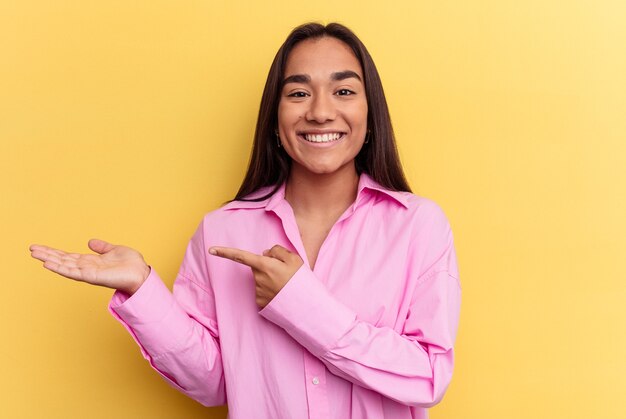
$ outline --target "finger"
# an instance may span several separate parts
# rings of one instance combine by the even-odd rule
[[[45,249],[41,250],[37,249],[31,250],[31,256],[36,259],[43,261],[54,259],[54,260],[59,261],[68,257],[68,255],[63,252],[52,249]]]
[[[57,261],[59,261],[60,256],[45,250],[38,250],[36,249],[31,251],[31,257],[32,257],[41,261],[45,262],[45,261],[54,259]]]
[[[275,245],[268,251],[268,256],[272,257],[286,263],[290,258],[293,253],[291,252],[287,249],[279,245]]]
[[[42,250],[47,249],[50,247],[43,245],[35,244],[31,244],[29,247],[29,249],[31,252],[35,250]]]
[[[91,239],[88,243],[88,247],[95,252],[101,254],[106,253],[114,249],[116,247],[115,246],[103,240],[97,239]]]
[[[47,252],[40,250],[31,250],[31,257],[32,257],[39,260],[44,262],[48,260],[50,258],[50,254]]]
[[[32,256],[40,260],[44,260],[40,258],[47,256],[45,255],[55,256],[59,258],[67,258],[78,259],[81,255],[77,253],[68,253],[64,251],[46,246],[42,245],[31,245],[29,248],[31,252],[31,256]]]
[[[229,259],[234,261],[248,266],[252,268],[259,268],[262,262],[263,256],[258,255],[250,252],[239,249],[224,247],[211,247],[208,252],[213,255]]]
[[[47,262],[48,263],[54,264],[59,266],[63,266],[69,269],[77,268],[79,264],[78,259],[68,256],[62,256],[60,257],[56,255],[50,254],[46,254],[42,255],[35,252],[32,256],[40,261],[44,262],[44,268]]]
[[[29,248],[31,252],[37,251],[51,254],[55,254],[59,256],[66,254],[64,251],[46,246],[44,245],[31,245]]]
[[[31,254],[35,253],[35,254],[55,256],[59,258],[67,258],[78,259],[81,255],[77,253],[69,253],[62,250],[57,249],[46,246],[40,245],[34,245],[30,247],[31,250]]]
[[[51,261],[46,261],[43,266],[47,269],[53,272],[68,278],[76,280],[84,280],[80,269],[76,267],[68,266],[65,264],[61,264]]]

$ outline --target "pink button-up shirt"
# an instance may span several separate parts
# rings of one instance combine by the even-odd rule
[[[457,330],[461,291],[451,230],[443,211],[432,201],[404,192],[387,191],[366,175],[361,175],[357,198],[333,226],[321,248],[314,269],[310,269],[292,209],[284,197],[284,184],[272,197],[260,202],[234,201],[205,216],[190,242],[171,294],[153,269],[142,287],[130,297],[118,291],[114,295],[109,308],[135,338],[148,362],[173,386],[206,406],[228,404],[230,419],[428,418],[427,408],[440,401],[451,380],[453,368],[453,346]],[[261,309],[255,304],[255,284],[250,268],[207,253],[210,246],[228,246],[259,253],[278,244],[300,254],[305,263],[265,308]]]

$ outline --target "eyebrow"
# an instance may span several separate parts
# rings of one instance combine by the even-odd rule
[[[302,84],[308,83],[312,80],[311,79],[309,75],[301,74],[296,74],[285,78],[282,82],[283,86],[289,83],[304,83]]]
[[[334,81],[339,81],[344,80],[350,78],[355,78],[358,80],[362,82],[361,77],[355,72],[350,70],[346,70],[344,71],[332,73],[331,78]]]
[[[331,74],[331,81],[339,81],[344,80],[350,78],[355,78],[362,82],[361,78],[356,72],[349,70],[344,70],[346,71],[335,72]],[[311,82],[310,76],[306,74],[295,74],[297,75],[292,75],[285,78],[282,83],[283,86],[289,83],[299,83],[306,84]]]

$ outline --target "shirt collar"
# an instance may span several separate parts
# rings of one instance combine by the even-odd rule
[[[358,187],[357,197],[355,201],[355,205],[359,204],[366,194],[373,193],[379,193],[384,197],[389,198],[408,209],[409,205],[409,193],[398,191],[392,191],[385,188],[372,179],[369,175],[364,173],[360,175]],[[285,201],[285,183],[283,183],[272,196],[260,201],[232,201],[223,207],[226,210],[243,209],[254,209],[265,208],[266,211],[271,211]],[[272,191],[273,187],[263,187],[247,197],[250,198],[261,197]]]
[[[358,192],[356,202],[359,202],[361,195],[364,190],[375,191],[380,193],[384,196],[393,200],[405,207],[405,208],[409,208],[409,193],[401,191],[395,191],[389,190],[379,184],[368,175],[363,172],[360,177],[358,188]]]

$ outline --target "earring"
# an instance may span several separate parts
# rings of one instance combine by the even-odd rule
[[[369,129],[368,128],[365,139],[364,144],[368,144],[370,142],[371,134],[371,130]]]
[[[280,148],[282,147],[279,134],[278,130],[275,130],[275,133],[277,141],[277,147]]]

